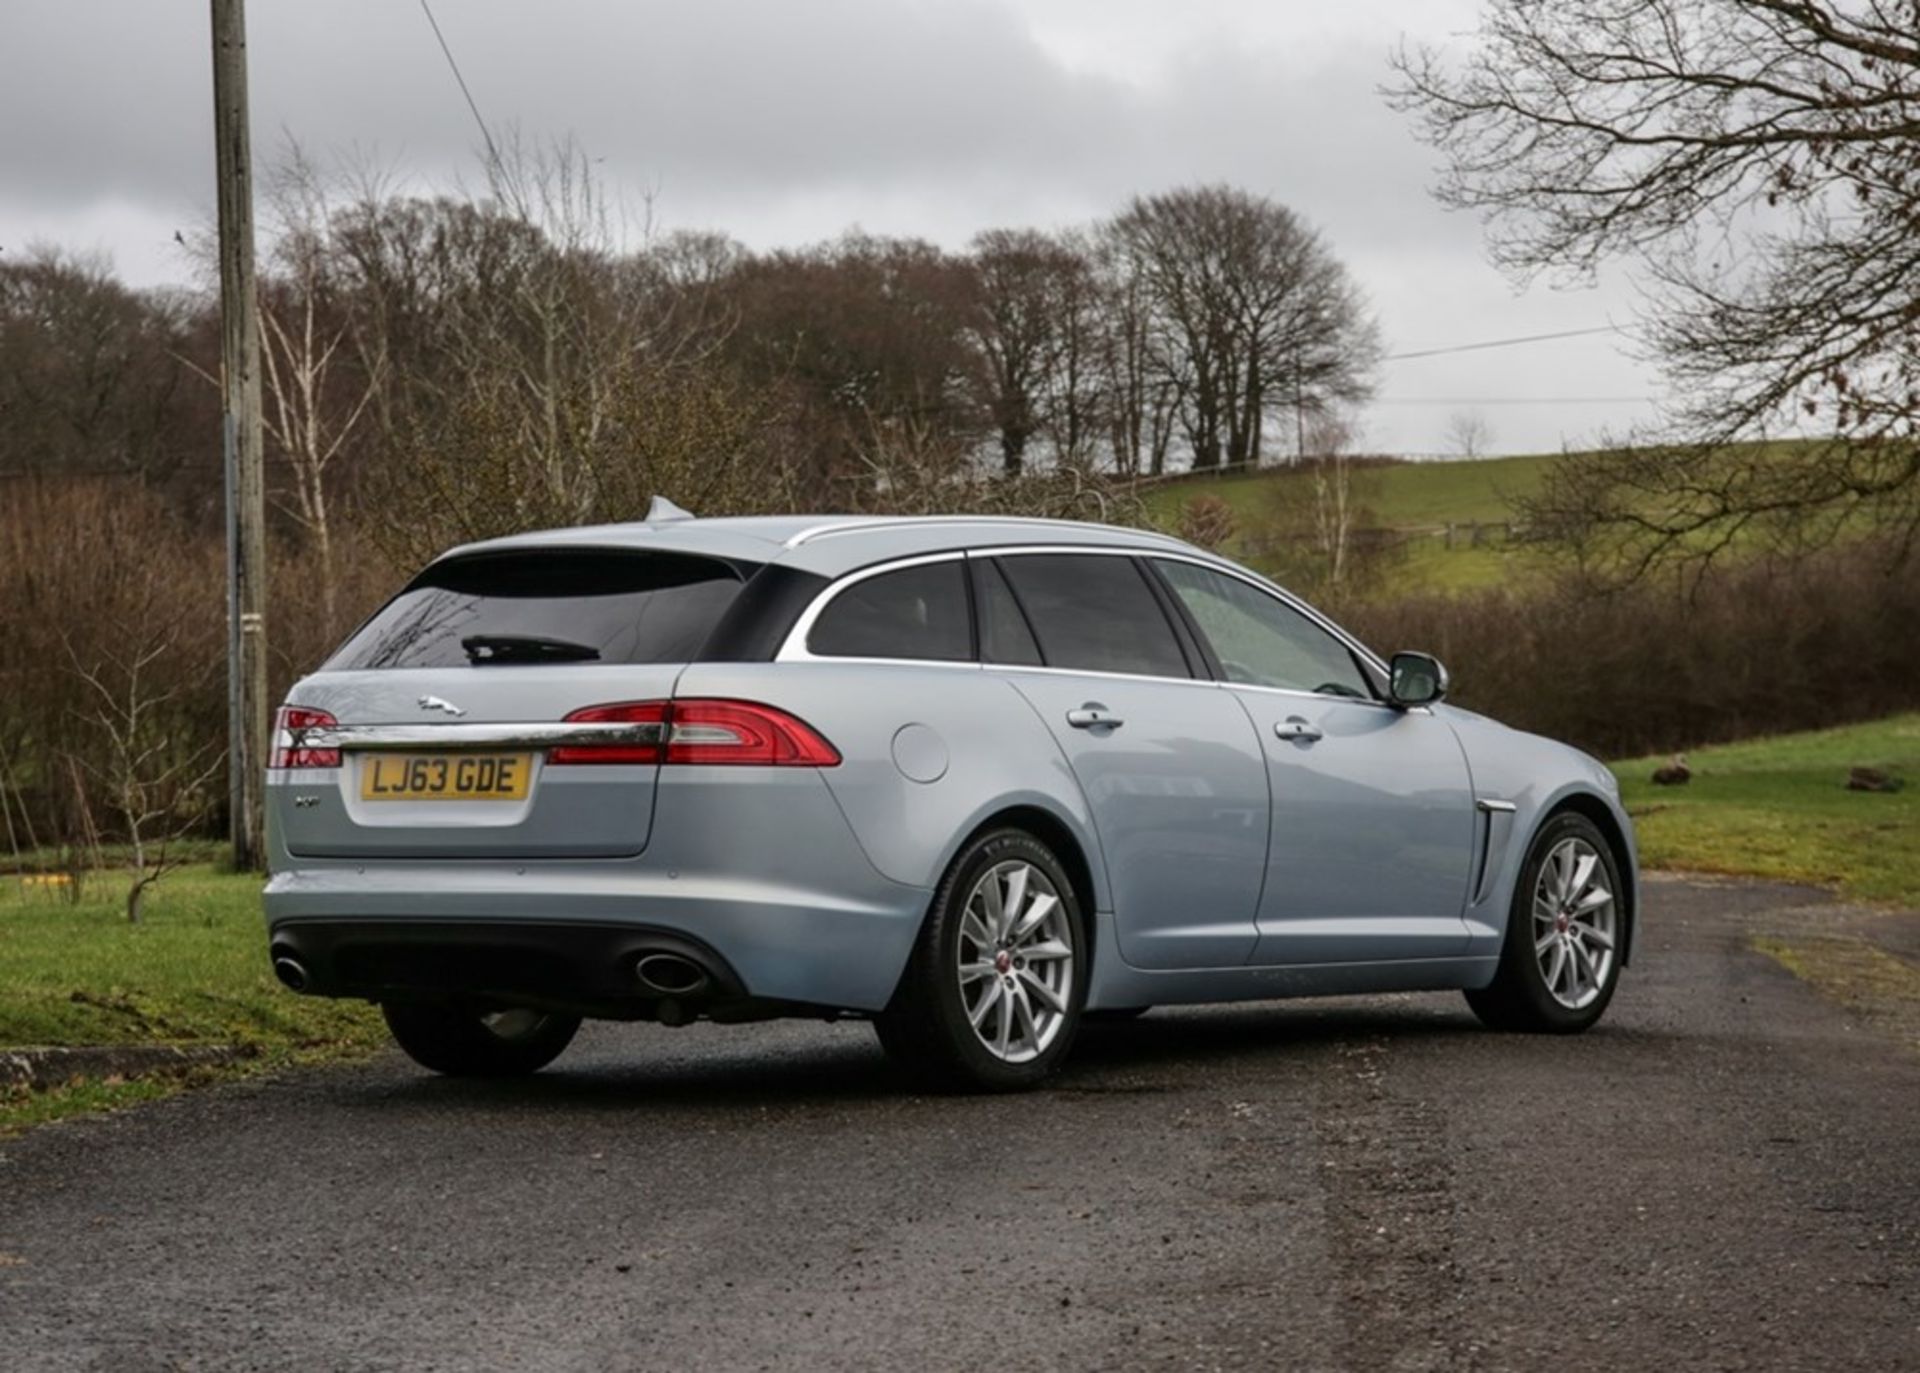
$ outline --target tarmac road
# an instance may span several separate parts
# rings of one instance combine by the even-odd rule
[[[947,1099],[909,1095],[888,1073],[865,1026],[592,1027],[548,1074],[517,1085],[434,1079],[399,1059],[192,1094],[119,1115],[46,1128],[0,1147],[0,1367],[39,1368],[844,1368],[1763,1369],[1920,1368],[1920,1057],[1899,1037],[1838,1007],[1749,947],[1756,931],[1825,928],[1843,912],[1791,887],[1653,883],[1640,951],[1604,1025],[1574,1040],[1483,1033],[1456,996],[1404,997],[1157,1012],[1131,1024],[1090,1027],[1059,1085],[1026,1098]]]

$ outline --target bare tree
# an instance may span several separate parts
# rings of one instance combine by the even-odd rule
[[[1058,462],[1088,469],[1103,459],[1102,445],[1107,439],[1112,398],[1104,365],[1108,298],[1096,268],[1096,237],[1077,229],[1053,237],[1063,257],[1056,298],[1058,347],[1044,416],[1047,439]]]
[[[1122,476],[1163,475],[1175,427],[1180,390],[1176,374],[1156,348],[1154,317],[1145,271],[1122,235],[1110,224],[1095,230],[1093,256],[1096,311],[1095,368],[1113,465]]]
[[[1492,443],[1492,430],[1484,416],[1477,411],[1459,411],[1449,417],[1445,435],[1446,451],[1463,459],[1472,460],[1485,456]]]
[[[351,329],[337,276],[337,259],[332,245],[328,189],[320,171],[296,145],[269,179],[270,267],[259,297],[266,427],[292,475],[292,499],[282,502],[311,539],[318,567],[321,611],[328,636],[339,630],[332,504],[328,474],[384,385],[385,357],[375,352],[358,372],[342,364]]]
[[[1360,431],[1348,412],[1332,411],[1318,416],[1305,432],[1306,455],[1296,468],[1269,482],[1259,526],[1269,562],[1282,576],[1306,589],[1334,597],[1361,589],[1378,576],[1395,549],[1377,535],[1370,501],[1377,497],[1379,481],[1368,461],[1354,454]]]
[[[147,891],[182,861],[176,842],[203,822],[210,784],[224,770],[225,758],[216,740],[183,740],[168,725],[178,698],[196,684],[164,669],[178,649],[176,627],[161,617],[119,624],[111,638],[93,638],[89,649],[62,633],[82,699],[73,708],[96,739],[87,757],[68,760],[77,778],[83,769],[106,791],[109,809],[128,845],[129,883],[124,904],[129,923],[139,923]]]
[[[1327,584],[1338,588],[1345,580],[1357,511],[1349,449],[1353,435],[1352,424],[1338,417],[1323,417],[1309,439],[1314,459],[1308,469],[1313,486],[1315,541],[1325,562]]]
[[[30,245],[24,254],[8,253],[0,263],[0,467],[10,472],[117,473],[165,479],[194,447],[190,432],[196,417],[183,405],[181,352],[185,348],[190,316],[182,297],[136,293],[117,280],[104,258],[67,253],[50,246]]]
[[[843,501],[846,487],[869,482],[878,436],[899,430],[925,433],[943,449],[958,443],[971,450],[986,434],[986,417],[978,401],[978,357],[965,327],[973,301],[970,265],[929,242],[852,233],[809,249],[764,254],[742,263],[730,282],[740,321],[722,356],[754,385],[783,388],[797,399],[788,453],[821,501]]]
[[[1159,364],[1178,390],[1182,423],[1198,469],[1257,465],[1262,453],[1265,421],[1276,406],[1313,412],[1335,403],[1357,401],[1370,392],[1370,373],[1379,351],[1375,331],[1358,290],[1320,237],[1284,206],[1229,186],[1182,189],[1134,201],[1115,223],[1116,233],[1138,265],[1152,306]]]
[[[1054,391],[1075,322],[1068,315],[1075,279],[1085,274],[1085,264],[1077,255],[1036,229],[1000,229],[983,232],[974,238],[969,256],[973,279],[972,301],[966,315],[966,331],[980,354],[985,406],[998,433],[1003,472],[1017,476],[1024,468],[1028,443],[1048,426],[1054,407]]]
[[[1920,11],[1908,0],[1489,0],[1475,49],[1458,65],[1426,49],[1401,53],[1395,98],[1446,157],[1440,199],[1490,217],[1494,257],[1512,271],[1589,273],[1608,260],[1637,261],[1654,294],[1649,340],[1673,379],[1682,444],[1628,447],[1563,463],[1530,514],[1543,525],[1586,539],[1634,574],[1667,559],[1711,559],[1741,539],[1796,544],[1877,529],[1904,555],[1920,533],[1920,177]],[[1790,451],[1730,447],[1735,441],[1784,431],[1814,438]]]

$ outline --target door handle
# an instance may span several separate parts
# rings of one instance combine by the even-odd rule
[[[1320,729],[1302,717],[1295,716],[1274,724],[1274,732],[1277,737],[1283,740],[1311,743],[1325,737]]]
[[[1115,715],[1103,705],[1089,702],[1078,708],[1066,711],[1066,719],[1070,726],[1079,729],[1106,728],[1117,728],[1124,723],[1123,719]]]

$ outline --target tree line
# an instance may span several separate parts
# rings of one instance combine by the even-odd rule
[[[260,296],[270,485],[279,519],[330,569],[342,512],[409,512],[405,528],[382,531],[402,561],[424,554],[432,540],[633,514],[657,491],[705,514],[778,508],[912,508],[991,501],[1000,481],[1072,506],[1103,479],[1252,466],[1291,450],[1294,412],[1317,416],[1367,395],[1379,346],[1363,295],[1327,243],[1293,209],[1233,187],[1202,186],[1137,198],[1104,222],[1068,230],[989,229],[957,253],[924,241],[854,232],[812,247],[755,252],[720,232],[635,233],[575,147],[507,150],[479,195],[394,193],[377,178],[335,176],[294,152],[267,182]],[[217,304],[206,291],[131,291],[98,262],[45,248],[0,264],[0,463],[8,473],[123,475],[205,504],[218,459]]]

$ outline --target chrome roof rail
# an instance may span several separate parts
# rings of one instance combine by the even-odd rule
[[[1021,516],[961,515],[955,516],[882,516],[844,520],[808,527],[788,537],[783,545],[788,548],[797,547],[820,538],[866,531],[949,525],[969,526],[988,525],[1094,530],[1156,540],[1184,547],[1184,542],[1173,536],[1155,530],[1065,519]]]

